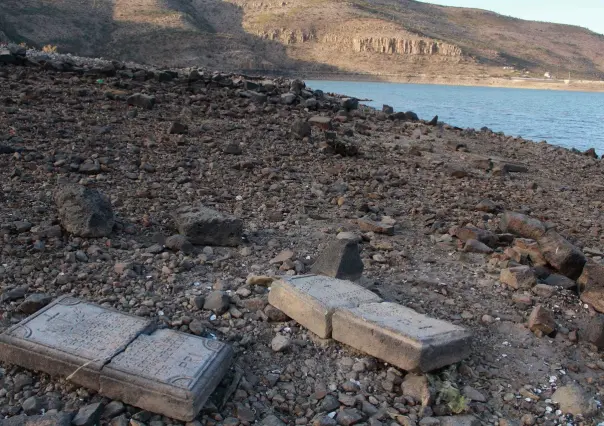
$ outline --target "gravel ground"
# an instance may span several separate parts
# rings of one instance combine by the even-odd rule
[[[469,253],[450,229],[468,224],[502,235],[499,225],[502,210],[522,211],[547,222],[594,260],[601,261],[602,233],[603,166],[600,160],[561,148],[497,134],[397,118],[362,107],[344,114],[342,99],[300,89],[300,81],[249,81],[234,75],[155,71],[112,62],[28,52],[28,66],[0,66],[0,295],[0,326],[2,330],[25,318],[23,298],[69,294],[126,312],[156,318],[168,327],[230,342],[236,351],[236,363],[198,419],[203,425],[293,424],[424,425],[471,424],[467,417],[450,415],[472,414],[481,425],[595,424],[603,415],[592,412],[588,419],[563,413],[550,399],[556,388],[578,383],[584,400],[602,398],[604,362],[598,348],[584,339],[586,327],[599,315],[568,289],[546,294],[510,289],[499,282],[500,271],[511,263],[500,243],[493,254]],[[338,343],[318,338],[266,304],[268,289],[248,277],[306,273],[323,248],[344,230],[358,234],[365,269],[361,283],[384,298],[471,329],[475,336],[471,358],[454,367],[426,376],[427,383]],[[3,364],[0,370],[0,413],[8,418],[57,410],[66,413],[106,399],[61,379]],[[177,234],[172,215],[179,206],[201,204],[242,219],[245,233],[239,247],[194,246],[192,252],[167,249],[164,238]],[[76,237],[64,231],[53,195],[69,182],[97,190],[109,198],[116,217],[111,235],[99,238]],[[101,423],[161,426],[179,422],[114,402],[106,408]],[[525,325],[535,304],[546,306],[555,319],[557,333],[539,338]],[[356,220],[363,217],[395,222],[394,236],[362,231]],[[204,301],[214,291],[224,291],[231,300],[224,315],[204,308]],[[299,122],[318,115],[332,118],[333,130],[308,129]],[[144,109],[125,100],[136,92],[156,98],[152,109]],[[527,166],[525,172],[508,172],[510,164]],[[296,94],[291,105],[282,104],[291,88]],[[422,406],[425,391],[434,395]]]

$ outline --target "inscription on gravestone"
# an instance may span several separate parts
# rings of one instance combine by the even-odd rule
[[[229,368],[233,355],[232,349],[227,345],[220,342],[162,328],[149,335],[141,335],[129,345],[125,351],[117,355],[102,370],[101,387],[104,395],[185,421],[190,421],[196,416]]]
[[[301,292],[323,303],[333,306],[352,306],[367,302],[376,302],[380,301],[380,297],[362,287],[349,281],[318,275],[309,275],[307,276],[295,277],[288,280],[291,285]]]
[[[189,390],[196,384],[201,376],[208,374],[216,361],[221,362],[221,358],[228,347],[220,342],[163,329],[155,331],[152,335],[141,335],[131,343],[125,351],[115,356],[107,366],[107,368],[116,370]]]
[[[79,358],[88,368],[99,369],[116,354],[121,351],[134,339],[140,334],[153,328],[151,322],[145,319],[111,310],[70,297],[62,297],[44,309],[10,329],[3,335],[1,340],[7,341],[30,350],[52,355],[66,354]]]

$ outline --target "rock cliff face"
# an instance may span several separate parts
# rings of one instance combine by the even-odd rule
[[[450,44],[429,40],[419,39],[409,40],[393,38],[371,38],[356,38],[352,39],[352,47],[355,52],[373,52],[389,54],[412,55],[424,55],[431,56],[433,55],[457,57],[462,55],[461,49],[457,46]]]
[[[271,29],[263,31],[257,34],[262,39],[281,42],[286,45],[291,45],[310,42],[316,42],[327,45],[340,51],[351,50],[355,52],[369,52],[393,55],[414,55],[458,57],[462,57],[462,50],[458,46],[429,39],[405,39],[385,37],[364,37],[354,38],[328,34],[319,36],[312,30]]]

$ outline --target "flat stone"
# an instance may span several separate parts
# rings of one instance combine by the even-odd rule
[[[285,426],[287,425],[276,416],[274,415],[269,415],[263,419],[261,423],[261,426]]]
[[[152,323],[145,319],[104,308],[65,295],[0,335],[0,359],[5,362],[16,364],[32,370],[43,371],[52,375],[71,376],[71,381],[81,385],[98,391],[100,369],[114,356],[125,349],[128,344],[140,334],[153,328]]]
[[[567,277],[563,275],[557,274],[550,274],[544,281],[547,285],[555,287],[560,287],[569,290],[574,288],[577,286],[576,282]]]
[[[71,426],[71,421],[73,416],[71,413],[63,412],[59,412],[59,413],[29,416],[21,415],[0,420],[0,425],[3,426]]]
[[[383,303],[365,303],[357,307],[338,307],[332,317],[333,335],[334,339],[381,359],[407,371],[431,371],[460,361],[470,354],[471,333],[464,328],[420,314],[413,310],[394,303],[385,302]]]
[[[440,423],[440,426],[479,426],[482,424],[480,420],[474,416],[470,415],[463,415],[459,416],[447,416],[437,417]]]
[[[183,421],[190,421],[195,418],[230,366],[233,355],[232,349],[224,343],[162,328],[149,335],[144,334],[139,336],[122,352],[116,355],[103,369],[100,379],[101,392],[103,395],[146,410],[158,413]]]
[[[379,297],[370,291],[351,282],[328,277],[313,275],[309,275],[284,279],[273,282],[269,296],[269,303],[323,339],[331,337],[332,324],[332,316],[336,308],[343,307],[357,308],[358,304],[382,301]]]
[[[380,234],[389,235],[391,236],[395,234],[394,224],[390,223],[376,222],[370,219],[366,218],[357,219],[357,223],[360,229],[364,232],[374,232]]]
[[[349,280],[358,280],[362,275],[364,265],[360,256],[359,249],[357,242],[349,239],[337,239],[329,244],[320,254],[317,260],[311,269],[312,273],[316,274],[329,276],[335,278]]]

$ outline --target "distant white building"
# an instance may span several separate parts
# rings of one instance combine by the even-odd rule
[[[553,78],[552,77],[550,73],[551,72],[545,72],[544,74],[544,78],[549,79]]]

